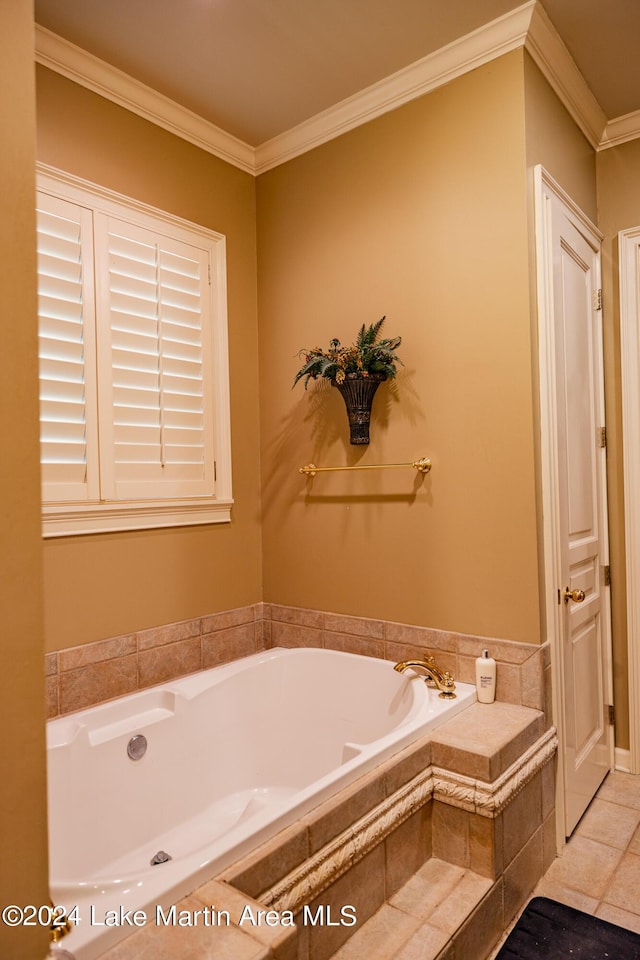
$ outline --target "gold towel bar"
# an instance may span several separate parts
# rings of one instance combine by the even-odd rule
[[[424,475],[429,472],[432,465],[431,461],[428,457],[424,457],[412,462],[392,464],[382,464],[343,466],[319,467],[312,463],[299,468],[299,473],[308,476],[313,477],[319,472],[323,472],[353,470],[369,470],[412,467]]]

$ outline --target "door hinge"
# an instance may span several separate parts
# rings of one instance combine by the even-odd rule
[[[212,264],[208,263],[208,283],[210,287],[212,283],[211,270],[211,265]]]
[[[606,426],[602,426],[604,427],[599,428],[599,440],[601,448],[607,448],[607,439]]]
[[[598,311],[602,310],[603,303],[602,298],[602,288],[598,288],[594,293],[593,301],[594,303],[594,310]]]
[[[615,723],[615,710],[614,705],[610,704],[608,707],[608,720],[609,724],[614,725]]]
[[[603,567],[604,577],[604,586],[611,586],[611,574],[610,565],[606,565]]]
[[[214,484],[217,480],[217,461],[214,460],[213,466],[214,470]]]

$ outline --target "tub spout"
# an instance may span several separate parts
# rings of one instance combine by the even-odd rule
[[[439,691],[439,697],[443,699],[452,699],[456,698],[454,677],[447,671],[443,671],[436,663],[432,656],[425,656],[424,660],[408,660],[397,663],[394,667],[395,670],[402,673],[409,668],[414,669],[420,669],[426,673],[425,682],[436,687]]]

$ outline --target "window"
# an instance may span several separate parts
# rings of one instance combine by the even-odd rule
[[[228,521],[230,517],[231,489],[224,236],[63,174],[39,168],[37,205],[41,443],[44,536]]]

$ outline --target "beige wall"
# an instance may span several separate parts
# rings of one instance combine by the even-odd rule
[[[236,497],[233,525],[53,540],[45,544],[45,605],[47,649],[54,649],[263,599],[524,640],[540,640],[535,503],[535,328],[528,328],[524,311],[535,284],[527,269],[526,242],[531,254],[531,169],[540,161],[592,219],[597,217],[594,153],[527,54],[520,50],[263,176],[258,180],[262,449],[264,496],[264,595],[262,574],[258,447],[255,185],[251,177],[42,68],[38,74],[38,158],[228,234],[234,486]],[[402,334],[405,364],[396,383],[382,386],[375,401],[371,448],[365,451],[349,446],[343,404],[336,391],[290,389],[299,349],[339,335],[344,341],[385,312],[388,334]],[[600,155],[600,186],[618,230],[633,177],[632,144]],[[306,483],[296,472],[301,463],[401,462],[424,454],[435,461],[431,475],[423,479],[410,472],[328,474]],[[617,699],[625,715],[626,661],[623,587],[613,593]],[[617,461],[616,335],[613,326],[607,336],[610,460]],[[618,471],[611,469],[612,566],[618,570],[622,556]],[[605,242],[605,295],[613,283]]]
[[[604,234],[603,249],[603,281],[605,353],[606,402],[608,454],[609,507],[614,641],[614,673],[616,712],[616,744],[624,748],[629,748],[628,721],[625,548],[624,527],[621,384],[618,252],[617,232],[640,225],[640,141],[636,140],[600,152],[597,157],[599,225]]]
[[[232,524],[50,540],[44,546],[46,645],[52,650],[251,603],[262,599],[258,454],[259,447],[258,418],[255,213],[255,182],[250,176],[42,67],[38,69],[38,160],[224,233],[227,238],[228,297],[234,504]]]
[[[532,61],[527,57],[525,63],[526,93],[527,157],[531,184],[534,164],[541,163],[605,235],[602,248],[602,276],[604,300],[604,334],[610,557],[613,579],[611,595],[614,678],[614,697],[616,708],[616,746],[627,749],[629,745],[628,712],[625,564],[622,459],[618,283],[616,235],[618,230],[640,223],[640,147],[637,141],[595,154]],[[534,261],[532,239],[532,266]]]
[[[527,163],[531,182],[533,166],[541,163],[547,171],[592,221],[597,223],[597,215],[595,152],[528,54],[525,54],[525,106],[527,149]]]
[[[537,280],[535,220],[535,194],[534,169],[539,163],[595,223],[597,216],[595,162],[595,153],[530,56],[525,53],[524,64],[527,176],[529,215],[529,258],[532,329],[532,353],[534,358],[535,432],[537,460],[540,464],[540,437],[538,375]],[[544,560],[542,498],[542,490],[540,485],[537,494],[539,522],[538,526],[539,542],[540,582],[544,581]],[[540,602],[543,639],[547,638],[545,598],[541,590]],[[541,481],[541,471],[538,467],[537,476]]]
[[[35,270],[35,227],[33,206],[35,138],[35,94],[33,82],[33,6],[26,0],[0,4],[0,125],[3,147],[0,152],[1,214],[0,222],[0,334],[5,360],[0,386],[0,434],[3,452],[0,469],[2,577],[0,581],[0,648],[4,673],[10,680],[3,683],[1,700],[2,728],[3,784],[0,793],[0,831],[2,838],[0,881],[0,904],[46,904],[48,900],[44,739],[42,587],[39,506],[39,474]],[[46,951],[47,931],[36,928],[11,928],[0,922],[0,956],[18,960],[41,960]]]
[[[523,51],[517,51],[258,178],[258,236],[265,600],[538,643],[539,628],[524,127]],[[396,383],[382,385],[375,400],[371,444],[367,451],[349,446],[345,410],[336,390],[290,390],[301,347],[326,344],[333,335],[350,342],[359,326],[385,315],[388,335],[402,335],[404,367]],[[425,454],[433,458],[433,471],[424,480],[407,471],[324,474],[307,483],[296,470],[310,460],[319,465],[408,461]]]

